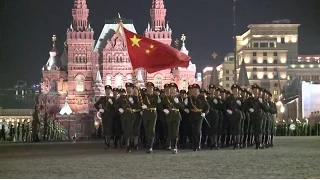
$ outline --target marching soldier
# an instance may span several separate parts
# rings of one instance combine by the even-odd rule
[[[122,128],[121,124],[120,115],[118,111],[119,110],[114,109],[113,123],[114,135],[114,148],[118,148],[118,144],[120,144],[120,148],[121,147],[123,139],[122,134]],[[112,91],[113,97],[116,102],[119,96],[119,89],[117,88],[113,88]]]
[[[267,145],[266,147],[273,147],[274,143],[273,141],[274,139],[275,123],[275,119],[274,115],[277,113],[277,109],[276,105],[272,100],[272,94],[269,92],[267,92],[267,102],[269,106],[268,110],[268,130],[266,135]]]
[[[94,106],[98,112],[99,111],[101,114],[104,138],[105,140],[105,148],[111,147],[110,146],[111,137],[113,134],[113,128],[112,130],[113,125],[112,125],[114,114],[114,108],[115,98],[111,96],[112,88],[110,85],[106,85],[105,87],[105,91],[106,95],[101,97],[100,98],[94,105]],[[101,104],[101,108],[100,106]]]
[[[221,88],[220,89],[220,99],[221,107],[220,111],[221,125],[221,148],[228,147],[229,147],[229,142],[230,137],[229,136],[230,132],[229,129],[229,125],[226,112],[226,108],[225,104],[226,100],[226,90]]]
[[[32,136],[33,142],[38,142],[39,140],[38,132],[39,130],[40,122],[39,120],[37,107],[35,106],[34,112],[33,114],[32,129]]]
[[[237,149],[241,146],[238,144],[242,143],[240,141],[241,128],[242,114],[241,109],[242,105],[240,97],[238,95],[238,90],[241,88],[237,85],[235,84],[231,86],[232,93],[226,100],[226,109],[228,121],[230,124],[230,134],[232,137],[234,145],[234,148],[232,149]]]
[[[168,136],[168,127],[167,127],[168,125],[166,119],[167,116],[166,116],[165,112],[161,111],[160,112],[159,116],[162,126],[163,133],[164,137],[164,140],[165,146],[167,150],[171,150],[171,144],[170,140]],[[161,100],[163,103],[163,99],[167,99],[170,94],[170,84],[165,84],[164,87],[164,91],[161,95]]]
[[[210,125],[208,132],[207,131],[210,141],[210,149],[218,149],[218,143],[217,145],[218,139],[219,129],[220,129],[219,125],[220,121],[219,110],[221,109],[221,105],[220,101],[216,95],[216,87],[213,85],[209,85],[209,92],[208,90],[209,96],[207,96],[207,101],[210,107],[209,113],[207,115],[208,122]]]
[[[178,96],[177,97],[177,92],[178,86],[174,83],[172,83],[168,85],[167,86],[168,89],[170,86],[170,96],[165,96],[161,101],[162,105],[159,107],[163,109],[163,111],[166,116],[165,118],[167,123],[168,133],[168,149],[174,148],[172,150],[172,154],[176,154],[178,150],[177,146],[178,144],[179,128],[181,119],[181,115],[179,111],[180,109],[183,110],[184,108],[183,102],[180,102]]]
[[[180,110],[180,112],[182,120],[180,123],[179,132],[179,144],[184,148],[186,148],[187,138],[187,134],[188,132],[187,127],[189,122],[188,121],[188,115],[184,110]],[[180,90],[180,95],[178,96],[179,98],[179,102],[183,102],[185,101],[187,97],[186,92],[185,90]]]
[[[6,135],[5,126],[6,125],[2,124],[2,128],[0,132],[1,134],[1,139],[4,141],[6,141]]]
[[[139,144],[139,140],[141,133],[142,118],[141,113],[141,108],[137,108],[138,109],[134,109],[135,119],[134,118],[133,133],[133,139],[131,141],[131,146],[138,150]],[[138,87],[134,87],[133,90],[133,95],[138,98],[139,101],[143,92],[138,89]],[[139,107],[142,105],[140,103],[140,105]]]
[[[246,89],[246,87],[242,87],[244,88],[241,88],[241,97],[242,109],[243,115],[242,132],[242,142],[241,140],[242,145],[241,146],[245,148],[248,147],[248,143],[249,129],[250,119],[248,111],[248,100],[247,102],[248,97],[248,93],[249,93]]]
[[[191,124],[192,128],[193,140],[193,150],[196,151],[201,149],[201,133],[203,118],[204,120],[205,116],[209,111],[209,107],[210,108],[208,103],[203,95],[199,95],[200,87],[197,83],[192,86],[193,88],[193,92],[192,96],[188,98],[188,106],[187,106],[190,113]]]
[[[22,126],[22,141],[26,141],[26,121],[23,121]]]
[[[263,109],[263,114],[262,131],[262,139],[261,144],[262,142],[262,148],[265,148],[266,146],[266,140],[267,142],[266,138],[265,140],[266,134],[267,129],[265,128],[269,125],[267,125],[268,121],[268,111],[269,111],[266,96],[267,96],[267,91],[264,89],[260,87],[260,93],[259,95],[263,100],[264,105],[265,103],[266,109]]]
[[[202,130],[202,134],[201,143],[203,147],[207,147],[208,138],[208,134],[207,132],[209,128],[209,127],[208,123],[204,122],[203,121],[201,132]],[[198,94],[205,97],[206,100],[206,96],[207,92],[205,89],[200,89],[200,94]]]
[[[127,152],[130,153],[131,151],[130,140],[133,136],[134,125],[135,119],[136,118],[135,113],[141,109],[141,105],[137,96],[134,96],[133,93],[134,84],[130,83],[126,83],[126,89],[127,95],[121,95],[117,100],[117,108],[120,114],[120,117],[124,136],[125,144],[126,142]]]
[[[142,115],[144,130],[145,128],[145,132],[147,139],[147,149],[148,147],[147,153],[151,153],[153,150],[153,146],[155,135],[155,130],[157,115],[157,110],[158,104],[162,102],[158,96],[154,94],[153,89],[154,91],[154,85],[151,81],[146,84],[147,88],[147,92],[142,96],[142,107],[143,111]]]
[[[252,88],[253,93],[254,97],[249,97],[248,100],[248,110],[250,114],[250,119],[252,123],[252,127],[255,141],[256,147],[256,149],[260,149],[262,148],[261,144],[262,138],[262,126],[264,115],[263,110],[266,110],[266,107],[264,103],[262,98],[260,96],[261,93],[258,85],[253,85]]]

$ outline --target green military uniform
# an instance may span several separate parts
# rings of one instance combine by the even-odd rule
[[[114,109],[113,123],[114,137],[114,148],[118,148],[118,144],[120,144],[120,148],[123,140],[122,134],[123,135],[119,111],[116,109]],[[116,102],[119,96],[118,95],[120,90],[118,88],[114,88],[112,89],[113,93],[113,96],[115,99]]]
[[[38,142],[39,140],[38,132],[39,130],[40,120],[39,122],[38,111],[36,107],[35,108],[33,115],[32,128],[32,138],[33,142]]]
[[[201,141],[202,131],[201,133],[202,127],[202,123],[204,118],[206,114],[208,114],[210,106],[209,105],[205,98],[205,96],[201,95],[197,95],[195,96],[191,96],[188,98],[188,102],[187,109],[188,107],[190,113],[189,114],[191,121],[192,130],[193,138],[193,150],[196,151],[201,149]],[[192,89],[196,89],[200,90],[200,86],[198,84],[194,84]]]
[[[256,149],[258,149],[262,148],[261,144],[262,138],[262,129],[263,119],[264,114],[263,110],[266,110],[266,105],[262,98],[261,98],[257,95],[260,93],[260,89],[259,86],[255,85],[253,85],[252,88],[254,92],[254,97],[249,97],[248,100],[248,110],[250,115],[250,119],[252,123],[252,128],[254,136],[256,147]]]
[[[240,138],[241,130],[242,126],[243,114],[241,110],[242,108],[241,98],[238,96],[231,94],[226,100],[226,112],[228,121],[230,124],[230,134],[233,137],[234,149],[238,149],[240,146],[239,142],[240,143],[241,143]],[[238,85],[234,84],[231,88],[232,90],[237,89],[237,90],[241,89]]]
[[[210,107],[209,113],[208,113],[206,117],[210,126],[207,133],[209,137],[211,143],[210,144],[210,149],[214,149],[213,148],[217,149],[218,147],[218,136],[220,127],[219,126],[220,118],[219,111],[221,108],[221,102],[218,97],[215,96],[215,94],[209,94],[211,95],[207,96],[207,101]],[[213,85],[209,85],[209,92],[212,88],[215,92],[216,89],[217,88]]]
[[[166,119],[167,126],[168,130],[168,138],[170,143],[168,149],[172,149],[170,148],[173,147],[173,153],[177,153],[177,149],[179,132],[180,121],[182,120],[179,110],[184,110],[184,103],[179,101],[178,95],[174,95],[174,88],[176,92],[177,90],[178,86],[174,83],[170,83],[170,96],[165,96],[162,100],[162,105],[159,107],[163,108],[163,111],[166,115],[165,119]]]
[[[267,141],[266,136],[268,124],[267,125],[268,121],[268,116],[269,108],[266,98],[266,93],[267,93],[266,89],[260,88],[261,93],[261,97],[263,100],[264,105],[266,105],[266,107],[267,108],[263,109],[263,114],[262,131],[262,148],[265,148],[266,147],[266,143]]]
[[[268,94],[270,99],[268,100],[269,108],[269,124],[268,139],[267,137],[268,141],[268,145],[269,147],[273,147],[274,143],[275,124],[275,118],[274,116],[277,112],[277,108],[275,102],[271,101],[272,94],[269,91]]]
[[[187,112],[184,111],[186,110],[180,110],[181,118],[182,116],[182,121],[180,122],[179,133],[179,144],[184,148],[188,147],[187,146],[187,139],[189,132],[189,117]],[[184,90],[180,90],[179,101],[185,103],[186,99],[187,99],[186,94],[187,92]],[[191,86],[190,84],[189,86]],[[189,90],[189,87],[188,88]]]
[[[241,144],[242,142],[242,147],[244,147],[244,148],[248,147],[248,141],[250,133],[249,134],[250,122],[250,118],[248,110],[248,100],[249,92],[244,88],[242,91],[242,97],[241,101],[243,106],[242,107],[243,116],[242,133],[242,139]]]
[[[148,93],[142,95],[142,107],[143,111],[142,113],[143,125],[147,139],[148,153],[152,152],[155,135],[155,129],[157,116],[157,112],[158,104],[162,102],[161,101],[159,97],[152,92],[152,94],[148,94]],[[154,88],[154,84],[151,82],[149,82],[146,84],[148,88]]]
[[[115,98],[110,96],[110,94],[105,95],[107,96],[100,97],[100,98],[94,105],[94,106],[101,114],[102,121],[103,131],[105,142],[106,147],[110,147],[111,136],[113,135],[113,123],[112,125],[114,114],[114,103],[116,102]],[[110,85],[106,85],[105,88],[106,91],[111,90],[112,90],[112,87]],[[101,109],[100,107],[101,104]]]
[[[168,131],[168,125],[166,119],[167,116],[166,115],[163,111],[160,111],[159,114],[159,118],[161,122],[162,126],[163,133],[163,137],[164,143],[166,143],[165,145],[167,149],[167,150],[171,150],[171,139],[169,138]],[[169,96],[170,95],[166,93],[170,87],[170,84],[165,84],[164,86],[163,95],[161,97],[161,102],[164,102]],[[161,107],[161,109],[164,109],[164,107]]]
[[[127,152],[131,152],[130,139],[134,138],[133,137],[133,134],[135,118],[136,118],[135,113],[141,109],[141,105],[139,101],[138,97],[131,94],[127,94],[128,95],[122,95],[118,98],[116,102],[117,108],[120,113],[120,117],[124,136],[124,139],[126,143],[127,148]],[[126,83],[126,88],[132,88],[135,86],[131,83]],[[128,93],[128,89],[127,92]]]

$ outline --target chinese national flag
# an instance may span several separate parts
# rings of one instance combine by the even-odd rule
[[[191,59],[189,56],[170,46],[162,43],[142,36],[134,33],[128,30],[123,27],[127,45],[129,55],[133,69],[140,68],[144,68],[149,73],[153,73],[161,70],[179,67],[188,67]]]

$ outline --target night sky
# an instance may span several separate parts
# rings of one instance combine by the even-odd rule
[[[14,85],[17,79],[26,80],[30,84],[39,82],[41,78],[41,68],[47,62],[52,45],[51,39],[52,34],[56,34],[58,39],[57,44],[61,55],[63,45],[66,35],[66,31],[72,21],[71,10],[73,7],[73,0],[0,0],[0,6],[1,10],[0,21],[0,87],[8,87]],[[232,0],[164,0],[167,11],[167,19],[173,31],[173,40],[180,37],[183,32],[187,37],[186,45],[194,62],[197,66],[197,71],[201,72],[204,67],[213,64],[211,56],[212,52],[217,52],[218,56],[215,62],[221,62],[224,55],[233,51],[232,37],[233,33],[232,6]],[[299,42],[299,54],[320,54],[320,0],[237,0],[237,35],[241,34],[245,32],[248,24],[259,23],[265,23],[281,19],[290,19],[292,23],[300,23]],[[118,11],[124,19],[132,19],[138,33],[142,34],[145,29],[150,18],[149,13],[152,0],[87,0],[88,7],[90,10],[89,21],[95,32],[95,40],[100,35],[105,19],[111,19],[117,17]]]

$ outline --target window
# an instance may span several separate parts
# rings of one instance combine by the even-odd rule
[[[275,89],[273,92],[274,95],[277,95],[278,93],[277,89],[276,91]]]
[[[257,68],[253,68],[252,71],[257,71]]]
[[[80,105],[84,104],[83,103],[81,99],[78,99],[78,100],[77,104]]]
[[[188,84],[187,80],[183,80],[182,83],[182,89],[187,91],[188,89]],[[160,87],[160,89],[161,89],[161,88]]]
[[[229,81],[229,77],[226,77],[226,80]]]
[[[267,70],[266,66],[264,69],[263,67],[263,71],[267,71]]]
[[[111,78],[112,80],[111,76],[106,76],[106,85],[108,85],[112,86],[112,81]]]
[[[273,60],[273,64],[278,64],[278,60]]]
[[[82,75],[78,75],[78,77],[77,75],[75,79],[76,83],[76,91],[79,92],[83,92],[84,90],[84,81],[85,77]]]
[[[267,52],[263,52],[263,56],[267,56]]]
[[[263,79],[268,79],[268,77],[269,76],[265,75],[264,74]]]
[[[281,44],[285,44],[285,38],[283,37],[281,37]]]
[[[127,75],[126,80],[128,82],[132,83],[132,76],[131,75]]]
[[[82,128],[81,124],[76,124],[76,133],[82,133]]]
[[[278,74],[274,74],[274,79],[278,79]]]
[[[116,76],[115,80],[115,84],[116,88],[122,88],[122,78],[119,74],[118,76]]]
[[[254,51],[252,55],[255,56],[258,54],[255,52]]]
[[[253,75],[252,77],[253,79],[257,79],[257,75]]]
[[[254,42],[253,47],[259,47],[259,43],[255,43]]]
[[[253,64],[257,64],[257,60],[253,60],[252,62]]]
[[[263,60],[263,64],[267,64],[267,60]]]
[[[229,70],[226,70],[226,74],[229,74]]]
[[[260,43],[260,47],[268,47],[268,43]]]
[[[229,84],[226,84],[226,87],[229,87]]]
[[[273,47],[271,48],[275,47],[275,43],[273,42],[272,41],[269,45],[269,47]]]
[[[272,70],[276,72],[277,72],[277,68],[276,67]]]
[[[278,53],[277,52],[273,52],[273,56],[278,56]]]
[[[155,86],[155,87],[159,87],[157,88],[162,89],[162,77],[161,76],[157,76],[156,78],[155,76],[155,84],[154,82]]]
[[[274,87],[278,87],[278,83],[274,83]]]

